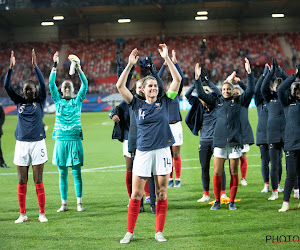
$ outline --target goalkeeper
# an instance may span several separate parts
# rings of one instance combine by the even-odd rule
[[[83,140],[81,124],[81,107],[86,95],[88,87],[88,82],[80,66],[80,61],[78,57],[74,55],[69,55],[69,59],[71,63],[70,73],[76,69],[82,83],[79,91],[76,97],[73,97],[74,91],[73,83],[68,80],[64,81],[61,88],[62,96],[59,93],[55,83],[57,65],[59,61],[59,56],[57,51],[53,57],[54,65],[50,74],[49,85],[51,96],[55,104],[56,116],[53,132],[53,138],[55,141],[52,163],[58,166],[59,172],[59,187],[61,196],[62,204],[60,208],[56,212],[63,212],[68,210],[67,203],[68,183],[67,179],[68,175],[68,167],[71,167],[75,185],[75,191],[77,199],[77,212],[85,211],[82,205],[82,187],[81,166],[83,166],[83,149],[81,140]]]

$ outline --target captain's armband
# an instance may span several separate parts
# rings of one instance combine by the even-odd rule
[[[176,97],[178,93],[173,91],[174,90],[170,90],[170,89],[166,92],[166,96],[171,99],[172,99],[172,100],[176,98],[174,97]]]

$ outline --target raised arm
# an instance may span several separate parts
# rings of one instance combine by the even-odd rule
[[[135,65],[138,60],[139,56],[136,54],[138,54],[138,50],[135,48],[131,53],[129,57],[128,63],[127,65],[120,76],[117,82],[116,86],[119,92],[123,98],[128,104],[132,101],[133,97],[132,93],[126,87],[126,81],[130,72],[130,71],[134,64]]]
[[[80,63],[80,59],[75,55],[69,55],[68,58],[75,66],[75,68],[78,74],[81,81],[81,86],[78,93],[76,97],[76,101],[83,102],[86,96],[86,95],[88,88],[88,81],[81,68]]]
[[[14,103],[19,103],[22,99],[22,97],[17,94],[13,89],[10,82],[11,78],[12,71],[15,65],[15,60],[14,53],[15,52],[11,51],[10,64],[10,66],[7,74],[6,75],[4,83],[4,86],[9,96]]]
[[[256,83],[255,88],[254,94],[255,102],[256,106],[260,105],[264,101],[263,97],[261,93],[261,89],[262,83],[270,68],[270,67],[266,62],[265,66],[263,74],[262,74]]]
[[[59,53],[56,51],[53,57],[53,60],[54,64],[50,74],[49,81],[49,87],[52,100],[55,102],[59,101],[61,98],[56,85],[55,82],[56,75],[57,69],[57,65],[59,62]]]
[[[166,44],[159,44],[160,47],[159,52],[167,64],[169,68],[172,77],[172,81],[169,88],[169,91],[172,91],[178,93],[178,92],[182,78],[179,73],[175,66],[171,60],[168,54],[168,49]]]
[[[201,68],[199,65],[199,63],[197,63],[195,67],[195,81],[196,79],[195,85],[198,96],[198,98],[202,99],[204,102],[213,107],[215,106],[216,97],[213,96],[206,93],[205,92],[202,84],[200,74],[201,76]]]
[[[182,91],[183,87],[184,80],[184,76],[180,66],[179,65],[176,58],[176,54],[175,50],[172,50],[172,60],[174,64],[182,79],[180,83],[180,86],[178,91],[178,95],[180,95]]]
[[[247,85],[245,90],[243,94],[239,97],[241,101],[241,103],[245,105],[245,106],[249,106],[250,103],[254,93],[255,86],[255,82],[253,72],[251,72],[251,69],[249,61],[246,57],[245,60],[245,67],[247,78]]]
[[[279,100],[283,106],[288,106],[289,104],[289,96],[291,91],[290,90],[292,83],[295,82],[296,79],[299,74],[300,76],[300,73],[298,67],[296,68],[296,72],[290,76],[280,84],[277,91]],[[299,67],[300,69],[300,66]]]
[[[37,67],[37,63],[35,51],[36,50],[32,49],[32,64],[35,70],[35,72],[37,76],[39,83],[39,98],[42,99],[46,99],[47,95],[46,91],[45,82],[44,78],[38,66]]]
[[[269,102],[271,98],[271,95],[270,82],[274,75],[274,68],[273,63],[269,71],[265,77],[262,83],[261,89],[261,93],[263,97],[266,102]]]
[[[237,82],[237,83],[241,88],[244,92],[246,88],[247,87],[245,83],[238,77],[234,77],[234,81]]]

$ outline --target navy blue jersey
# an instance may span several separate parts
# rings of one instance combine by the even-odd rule
[[[279,100],[283,106],[286,119],[285,133],[284,144],[284,151],[291,151],[300,150],[300,102],[290,95],[290,88],[291,84],[295,81],[296,77],[293,73],[289,78],[288,78],[279,86],[278,90],[278,94]]]
[[[7,92],[12,101],[14,102],[17,107],[18,111],[18,119],[17,126],[15,132],[15,136],[16,140],[23,141],[39,141],[45,138],[45,134],[43,122],[43,110],[45,106],[46,98],[46,91],[44,79],[41,72],[38,67],[35,67],[35,71],[40,84],[38,96],[31,103],[27,102],[25,98],[19,95],[15,92],[11,86],[10,82],[12,71],[10,68],[5,79],[4,85]]]
[[[136,119],[137,125],[137,149],[141,151],[148,151],[167,147],[173,145],[175,141],[174,140],[169,124],[169,107],[171,99],[164,95],[158,98],[153,104],[149,104],[142,100],[134,96],[129,106],[132,106]]]

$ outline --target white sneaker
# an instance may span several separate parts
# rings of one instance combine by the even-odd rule
[[[243,186],[247,186],[248,185],[246,180],[245,179],[241,179],[241,185]]]
[[[273,190],[272,195],[267,199],[270,200],[274,200],[278,199],[278,192],[276,191],[274,192]]]
[[[40,213],[39,216],[38,220],[42,223],[47,222],[48,222],[48,219],[46,218],[44,213]]]
[[[203,194],[202,198],[198,199],[197,202],[206,202],[211,200],[209,195],[207,195]]]
[[[279,193],[285,192],[284,191],[284,190],[280,185],[279,183],[278,185],[278,189],[277,189]]]
[[[135,238],[134,234],[129,232],[127,232],[122,240],[120,240],[120,244],[125,244],[129,243],[129,242],[134,240]]]
[[[261,193],[268,193],[270,191],[269,184],[265,184],[263,190],[262,189]]]
[[[294,197],[295,199],[299,199],[299,188],[298,190],[294,190]]]
[[[26,214],[20,214],[19,218],[16,220],[15,219],[15,223],[22,223],[28,221],[28,218]]]
[[[228,198],[226,194],[223,194],[222,193],[221,198],[225,199]]]
[[[166,242],[167,241],[166,237],[165,239],[162,233],[163,232],[157,232],[155,235],[155,240],[157,240],[159,242]]]
[[[63,212],[68,211],[68,208],[66,204],[62,204],[61,207],[56,211],[59,212]]]
[[[82,203],[78,203],[77,206],[77,211],[80,212],[86,211],[83,207]]]
[[[289,203],[283,202],[283,204],[281,208],[281,209],[278,210],[278,212],[285,212],[289,210]]]

